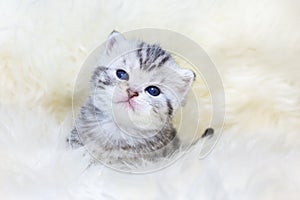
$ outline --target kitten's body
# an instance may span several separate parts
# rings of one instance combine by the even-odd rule
[[[136,164],[144,160],[156,160],[170,155],[180,148],[180,143],[174,127],[172,123],[172,118],[176,110],[183,101],[194,79],[194,73],[189,70],[180,68],[170,55],[157,45],[150,45],[143,42],[135,41],[127,41],[121,34],[113,32],[107,42],[105,51],[101,56],[92,76],[91,83],[91,93],[85,104],[82,108],[71,135],[70,141],[73,146],[80,146],[84,145],[91,154],[96,158],[107,163],[117,163]]]
[[[175,152],[179,147],[179,139],[176,133],[176,129],[174,129],[171,123],[167,125],[154,136],[145,138],[141,137],[132,138],[123,133],[118,127],[112,118],[111,120],[108,116],[104,116],[102,112],[95,107],[91,101],[90,96],[84,107],[82,107],[80,116],[77,120],[76,127],[72,131],[70,142],[74,146],[82,146],[86,144],[90,144],[87,148],[90,153],[97,159],[105,163],[114,164],[122,163],[131,164],[137,164],[144,160],[148,160],[155,161],[155,160],[169,155]],[[81,134],[79,135],[77,130],[80,130]]]

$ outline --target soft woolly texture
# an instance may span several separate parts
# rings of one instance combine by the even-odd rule
[[[4,1],[0,2],[0,132],[0,199],[273,199],[300,199],[300,123],[300,81],[299,77],[300,51],[299,2],[291,0],[282,1],[278,0],[228,1],[221,0],[161,1],[95,1]],[[123,174],[98,165],[88,167],[89,161],[82,157],[83,149],[73,150],[66,148],[64,139],[69,132],[69,126],[72,122],[71,111],[71,100],[74,81],[82,63],[88,54],[98,45],[102,43],[114,28],[122,32],[145,27],[152,27],[175,30],[191,38],[204,48],[216,65],[222,77],[225,89],[226,101],[226,120],[222,137],[211,153],[203,159],[199,159],[199,149],[194,149],[176,163],[155,173],[140,175]]]

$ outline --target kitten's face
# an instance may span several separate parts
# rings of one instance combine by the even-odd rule
[[[163,50],[157,45],[149,45],[142,42],[126,40],[120,33],[113,33],[107,41],[106,51],[94,73],[92,80],[93,86],[93,94],[94,104],[113,118],[117,125],[122,129],[132,134],[139,133],[144,133],[140,130],[153,133],[158,131],[167,123],[171,123],[172,116],[185,97],[194,79],[194,73],[189,70],[180,68],[169,54]]]

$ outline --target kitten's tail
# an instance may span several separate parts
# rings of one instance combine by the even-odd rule
[[[208,139],[212,137],[214,133],[214,129],[212,128],[207,128],[202,135],[202,136],[194,141],[191,146],[195,145],[200,139],[207,138]]]
[[[212,128],[207,128],[203,134],[202,134],[201,138],[208,137],[212,137],[214,133],[214,129]]]

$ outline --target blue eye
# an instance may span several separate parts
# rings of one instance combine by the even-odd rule
[[[129,76],[127,72],[121,69],[118,69],[116,72],[117,77],[122,80],[129,80]]]
[[[154,86],[149,86],[144,90],[147,91],[150,95],[154,96],[158,96],[160,93],[160,89],[158,87]]]

